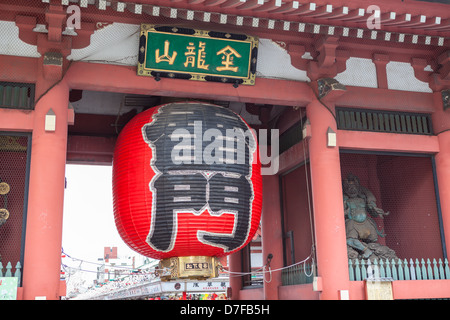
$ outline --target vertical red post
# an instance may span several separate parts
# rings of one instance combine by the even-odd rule
[[[326,300],[335,300],[341,298],[341,294],[349,290],[349,277],[343,201],[339,152],[339,147],[327,147],[327,131],[329,127],[337,134],[337,125],[332,113],[335,107],[328,102],[329,110],[316,99],[307,106],[307,116],[311,124],[311,137],[309,141],[309,149],[314,213],[318,275],[322,278],[322,291],[319,298]]]
[[[450,110],[444,110],[443,107],[441,92],[434,92],[434,103],[435,109],[432,115],[432,122],[434,133],[438,136],[439,146],[439,151],[435,157],[436,172],[440,202],[443,227],[444,230],[450,230],[450,124]],[[450,257],[450,232],[444,232],[445,241],[447,250],[446,254]]]
[[[236,275],[232,273],[235,272],[242,272],[242,254],[241,250],[236,252],[229,255],[229,269],[231,273],[230,272],[229,279],[229,284],[231,288],[231,300],[239,300],[239,293],[242,288],[242,277]]]
[[[281,220],[279,182],[279,176],[274,174],[275,175],[263,175],[263,198],[262,221],[262,228],[261,232],[262,240],[262,255],[263,265],[267,263],[267,257],[272,253],[272,258],[270,262],[270,268],[273,270],[279,269],[283,267],[283,238]],[[264,300],[278,300],[278,287],[282,285],[281,271],[278,271],[269,273],[268,265],[266,267],[264,277]]]
[[[438,188],[440,201],[443,226],[443,230],[450,230],[450,131],[446,131],[438,135],[440,152],[435,156],[436,172],[438,184]],[[448,257],[450,254],[449,248],[450,242],[450,232],[444,232],[444,234],[447,252],[446,253]]]
[[[64,80],[58,83],[54,80],[49,82],[42,77],[42,69],[36,85],[36,96],[41,98],[35,106],[32,142],[29,187],[28,210],[26,233],[23,278],[24,300],[45,299],[54,300],[59,299],[61,291],[65,288],[60,286],[61,248],[62,237],[63,207],[67,139],[69,88]],[[46,131],[45,125],[46,117],[49,113],[51,109],[56,117],[56,126],[54,131]]]

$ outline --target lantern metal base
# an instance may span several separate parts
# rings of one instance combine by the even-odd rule
[[[218,270],[220,266],[219,260],[215,257],[205,256],[185,256],[181,257],[173,257],[160,260],[159,264],[159,268],[157,271],[162,281],[166,281],[180,279],[191,279],[200,280],[217,277],[219,274]]]

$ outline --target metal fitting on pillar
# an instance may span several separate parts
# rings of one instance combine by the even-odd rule
[[[446,90],[441,91],[443,107],[444,111],[450,108],[450,89]]]
[[[58,80],[62,78],[63,70],[63,56],[61,53],[57,52],[47,52],[44,54],[43,61],[43,66],[44,78],[47,80]]]
[[[342,84],[337,81],[337,80],[330,78],[323,78],[317,80],[318,90],[318,95],[319,99],[323,99],[326,98],[331,99],[329,98],[334,99],[338,97],[343,94],[346,90],[346,87]]]

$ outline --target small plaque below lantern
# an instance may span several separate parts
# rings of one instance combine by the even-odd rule
[[[195,279],[199,280],[217,277],[218,275],[218,269],[220,265],[219,261],[215,257],[205,256],[186,256],[182,257],[174,257],[160,260],[158,273],[163,281],[178,279]]]

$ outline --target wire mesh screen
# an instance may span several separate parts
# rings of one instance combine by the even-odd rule
[[[4,267],[10,261],[14,267],[21,259],[24,237],[24,232],[26,216],[24,212],[25,195],[27,187],[27,176],[29,145],[29,135],[16,135],[4,133],[0,135],[0,256],[1,261]]]
[[[413,156],[347,153],[340,153],[342,179],[348,178],[350,173],[357,177],[361,186],[365,187],[372,195],[376,206],[389,214],[382,217],[375,217],[371,218],[375,223],[378,242],[394,251],[398,258],[404,259],[417,258],[443,258],[443,249],[441,239],[439,216],[434,180],[432,158],[424,156]],[[347,234],[349,237],[351,227],[347,226]],[[346,195],[344,190],[344,201]],[[361,251],[357,251],[362,255]]]

